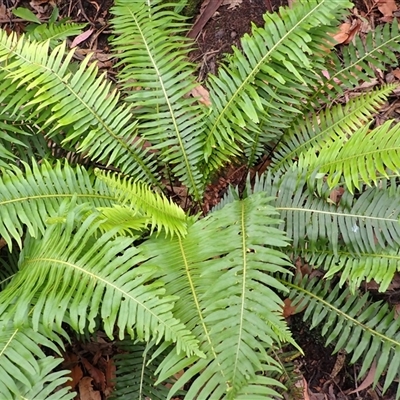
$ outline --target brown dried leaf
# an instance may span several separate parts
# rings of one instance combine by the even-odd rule
[[[211,104],[209,93],[210,92],[201,85],[198,85],[190,91],[190,93],[194,98],[198,99],[199,102],[209,107]]]
[[[85,368],[98,386],[99,387],[103,390],[106,388],[106,381],[104,373],[97,368],[92,365],[88,360],[82,357],[81,361]]]
[[[379,10],[383,15],[383,18],[381,18],[381,21],[387,22],[391,22],[393,19],[393,12],[397,10],[397,6],[395,2],[395,0],[375,0],[375,4],[376,4]]]
[[[374,360],[368,373],[366,377],[362,383],[355,389],[348,393],[349,394],[351,394],[359,392],[367,388],[372,384],[374,380],[374,376],[376,371],[376,361]]]
[[[283,315],[285,319],[296,313],[296,307],[294,307],[293,308],[291,299],[287,298],[284,300]]]
[[[83,376],[83,372],[80,366],[78,365],[74,365],[76,366],[71,367],[71,371],[69,375],[72,379],[71,381],[68,381],[68,385],[74,390],[75,388],[81,380]]]
[[[92,382],[92,378],[88,377],[84,377],[79,383],[79,387],[80,399],[83,400],[101,400],[101,394],[99,391],[95,391],[91,383]]]
[[[339,31],[335,34],[331,36],[336,40],[338,44],[342,44],[343,43],[348,39],[350,30],[351,28],[351,24],[348,22],[344,22],[346,23],[342,23],[339,27]]]

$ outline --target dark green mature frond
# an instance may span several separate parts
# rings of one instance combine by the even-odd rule
[[[294,282],[286,278],[279,280],[290,289],[290,297],[293,301],[293,305],[302,310],[305,306],[304,320],[310,320],[311,328],[322,325],[322,334],[326,339],[326,345],[333,342],[335,346],[334,352],[344,349],[348,354],[352,353],[351,363],[359,362],[362,366],[359,377],[363,376],[371,367],[374,360],[376,361],[376,369],[374,373],[374,386],[383,375],[383,371],[387,370],[383,389],[384,393],[393,381],[400,379],[400,319],[395,317],[394,310],[389,310],[388,303],[378,302],[373,302],[368,292],[362,296],[358,294],[351,294],[349,289],[341,289],[337,284],[332,288],[330,282],[311,280],[306,276],[302,281],[298,280]],[[395,398],[400,399],[400,388]]]
[[[201,197],[203,186],[199,165],[203,159],[202,144],[205,114],[200,104],[187,96],[196,85],[194,75],[195,67],[187,61],[189,52],[188,40],[177,34],[187,31],[187,26],[181,22],[184,18],[170,11],[171,4],[161,4],[160,0],[149,2],[138,0],[117,0],[112,10],[115,16],[112,21],[115,34],[114,44],[122,67],[119,77],[127,94],[126,100],[132,103],[135,115],[139,121],[139,133],[149,141],[154,149],[161,153],[160,160],[171,166],[173,174],[181,179],[198,201]]]
[[[322,61],[322,49],[327,47],[332,41],[329,36],[330,27],[351,4],[344,0],[337,1],[325,0],[307,0],[296,2],[291,9],[281,8],[279,13],[265,14],[265,24],[263,28],[253,28],[251,37],[247,35],[241,40],[242,52],[236,49],[233,56],[229,58],[229,66],[220,69],[219,75],[210,79],[210,91],[213,107],[208,119],[208,129],[205,147],[206,156],[211,164],[222,165],[233,153],[240,153],[244,147],[252,165],[259,151],[259,142],[264,145],[271,140],[271,136],[279,138],[283,134],[283,129],[289,126],[302,106],[306,94],[311,94],[319,79],[318,71],[325,69]]]
[[[53,48],[62,41],[66,39],[71,36],[75,36],[80,34],[86,25],[87,24],[81,24],[70,22],[64,20],[64,21],[55,22],[51,23],[51,22],[38,25],[32,25],[27,28],[27,35],[31,40],[40,41],[45,41],[50,40],[50,46]]]
[[[276,174],[272,179],[270,173],[256,185],[256,191],[262,190],[266,192],[268,196],[276,196],[275,206],[284,222],[281,227],[293,241],[293,247],[297,251],[307,248],[309,252],[328,247],[337,255],[341,245],[345,245],[348,250],[357,254],[367,252],[373,252],[380,248],[391,247],[396,249],[400,244],[400,194],[399,189],[388,187],[382,181],[383,188],[370,188],[359,196],[355,197],[345,192],[338,206],[328,198],[318,197],[308,189],[304,179],[300,180],[301,173],[297,170],[287,171],[284,175]]]
[[[138,182],[135,183],[131,178],[125,178],[115,174],[109,173],[103,173],[99,170],[95,170],[98,178],[106,183],[111,189],[116,199],[124,206],[136,212],[139,217],[145,217],[152,226],[152,229],[164,230],[167,236],[176,234],[181,235],[185,235],[187,231],[187,218],[183,209],[168,199],[161,193],[157,193],[150,189],[148,185]]]
[[[376,77],[376,70],[387,70],[388,66],[398,66],[397,54],[400,50],[400,35],[398,24],[395,22],[391,24],[387,23],[375,26],[373,30],[362,36],[356,34],[354,42],[340,48],[340,57],[335,51],[325,55],[326,72],[321,74],[319,83],[310,97],[307,99],[306,108],[311,110],[324,104],[328,104],[333,100],[342,95],[344,91],[353,87],[358,87],[361,82],[368,82]]]
[[[23,116],[27,120],[33,121],[51,136],[63,132],[67,144],[75,146],[90,158],[107,164],[111,164],[134,177],[158,185],[158,180],[155,174],[155,161],[151,153],[146,150],[141,140],[137,136],[137,127],[127,106],[118,106],[119,93],[111,90],[111,83],[107,82],[104,75],[98,77],[98,70],[95,63],[88,66],[90,56],[86,57],[74,73],[69,70],[74,51],[67,52],[63,44],[50,51],[48,42],[34,42],[23,36],[18,39],[15,34],[7,35],[6,31],[0,31],[0,102],[3,102],[12,95],[12,99],[3,109]]]
[[[159,355],[153,359],[154,351],[154,346],[138,343],[130,341],[117,342],[118,354],[113,358],[116,368],[116,385],[111,398],[118,400],[130,400],[134,399],[143,400],[147,399],[156,400],[165,400],[168,396],[169,389],[166,384],[172,385],[172,380],[155,385],[156,377],[155,372],[157,367],[163,359],[163,355]]]
[[[326,182],[331,189],[341,183],[353,194],[355,188],[360,190],[364,184],[369,185],[378,183],[382,177],[388,178],[392,171],[396,172],[400,171],[400,125],[388,120],[382,125],[370,130],[368,125],[362,127],[357,130],[349,137],[343,136],[331,141],[320,148],[317,154],[314,148],[305,153],[301,153],[298,163],[300,169],[309,170],[308,175],[317,178],[317,184],[322,185],[322,178],[326,177]]]
[[[349,252],[344,246],[335,255],[330,251],[322,248],[317,250],[314,250],[312,254],[308,254],[306,249],[302,254],[306,261],[311,265],[315,267],[322,267],[326,270],[325,279],[340,275],[339,286],[347,283],[354,294],[360,286],[361,288],[363,282],[370,282],[372,280],[378,284],[380,292],[385,292],[393,280],[395,273],[400,271],[400,251],[391,249],[377,249],[373,252],[356,255]]]
[[[234,202],[190,226],[186,238],[179,238],[150,240],[139,246],[145,256],[153,257],[143,265],[158,267],[166,286],[167,293],[179,296],[174,309],[175,315],[184,322],[196,336],[201,344],[201,349],[208,357],[202,361],[197,358],[184,359],[174,353],[169,354],[160,367],[160,381],[187,366],[186,371],[174,386],[168,398],[179,388],[189,380],[194,379],[185,398],[216,398],[239,399],[263,394],[265,399],[277,394],[272,386],[282,386],[278,381],[266,376],[269,371],[280,370],[275,360],[267,353],[267,349],[292,340],[281,314],[281,301],[274,289],[285,290],[272,275],[279,271],[285,271],[290,264],[280,249],[288,244],[284,233],[273,226],[280,223],[275,217],[276,211],[269,204],[270,200],[262,192],[243,200]]]
[[[57,342],[55,334],[52,335],[52,341],[42,333],[41,327],[36,331],[27,326],[22,326],[17,329],[10,324],[0,319],[0,398],[5,399],[65,400],[74,398],[75,394],[70,392],[68,387],[61,388],[69,379],[67,375],[68,371],[62,371],[54,372],[54,369],[61,363],[62,359],[57,359],[44,353],[44,346],[58,353],[59,351],[54,342]],[[58,344],[62,346],[62,342],[58,340]]]
[[[384,103],[388,95],[396,87],[393,85],[389,85],[368,93],[362,94],[349,100],[345,105],[338,105],[328,108],[322,112],[303,115],[299,118],[297,118],[291,128],[286,131],[274,151],[271,168],[274,173],[280,169],[288,169],[298,157],[308,151],[313,153],[318,152],[334,143],[342,143],[356,130],[365,125]]]
[[[131,337],[143,341],[148,341],[152,338],[158,342],[162,339],[176,343],[177,351],[200,355],[196,339],[171,313],[176,297],[166,295],[162,283],[154,279],[156,268],[134,267],[146,260],[132,244],[132,238],[117,237],[113,239],[114,232],[108,232],[94,239],[94,235],[102,222],[96,222],[96,213],[89,216],[77,227],[74,213],[67,213],[66,223],[55,223],[48,228],[41,239],[33,239],[28,236],[21,254],[18,273],[0,295],[0,314],[5,312],[12,317],[16,326],[23,324],[33,303],[32,319],[33,329],[37,330],[40,322],[46,327],[61,327],[68,311],[68,322],[76,332],[83,332],[86,326],[91,333],[96,326],[96,318],[101,317],[104,330],[111,339],[117,326],[119,330],[119,336],[121,340],[127,331]]]
[[[111,206],[117,201],[105,184],[97,180],[93,182],[88,172],[80,167],[72,168],[67,164],[63,166],[58,162],[54,167],[44,161],[40,167],[35,164],[31,167],[24,163],[24,172],[16,167],[10,170],[4,171],[0,179],[1,190],[0,195],[0,235],[7,243],[10,249],[13,245],[12,240],[16,241],[21,248],[22,244],[22,237],[26,228],[32,237],[37,237],[40,232],[44,232],[47,218],[57,214],[61,203],[66,199],[75,199],[78,204],[89,202],[95,207]]]

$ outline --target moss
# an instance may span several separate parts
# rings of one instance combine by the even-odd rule
[[[198,12],[201,4],[201,0],[187,0],[187,4],[184,8],[182,12],[182,14],[188,17],[193,18]]]

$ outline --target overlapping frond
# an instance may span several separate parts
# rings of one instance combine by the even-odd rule
[[[95,213],[88,217],[81,223],[75,224],[75,213],[69,212],[64,223],[53,223],[45,232],[41,239],[26,238],[20,260],[18,274],[13,278],[5,290],[0,293],[0,312],[11,316],[16,326],[22,325],[27,318],[33,303],[32,319],[33,329],[38,330],[39,322],[51,329],[60,328],[67,314],[69,323],[76,332],[83,332],[86,328],[91,332],[96,326],[96,318],[101,317],[105,331],[109,337],[113,337],[116,327],[119,327],[119,338],[123,338],[126,332],[139,340],[148,341],[153,337],[157,342],[162,340],[174,342],[178,352],[201,355],[195,337],[172,314],[175,297],[166,295],[162,283],[154,279],[156,270],[152,268],[134,267],[146,260],[132,244],[132,238],[120,237],[113,238],[114,231],[108,232],[94,239],[93,235],[98,229],[101,222],[97,222]]]
[[[161,362],[163,358],[161,354],[153,360],[154,350],[152,346],[125,340],[117,343],[119,352],[114,358],[116,369],[116,387],[112,394],[112,398],[118,400],[122,400],[141,399],[148,398],[152,400],[165,400],[168,396],[169,387],[165,384],[171,385],[173,381],[168,381],[155,385],[156,376],[155,373],[157,367]]]
[[[80,167],[72,168],[66,163],[63,167],[60,162],[53,166],[44,161],[40,167],[35,164],[31,167],[24,163],[24,172],[15,166],[12,170],[4,171],[0,179],[0,235],[7,243],[11,249],[14,239],[21,248],[25,228],[32,237],[37,237],[39,233],[45,231],[46,219],[57,214],[61,203],[66,199],[76,198],[77,204],[89,202],[95,207],[111,206],[116,202],[114,197],[103,183],[98,181],[93,182],[88,172]]]
[[[45,41],[50,40],[50,46],[54,47],[62,41],[66,39],[71,36],[79,35],[82,31],[86,24],[80,24],[71,22],[65,21],[54,22],[48,21],[50,22],[34,26],[29,26],[27,30],[27,36],[31,39],[37,41]]]
[[[184,322],[199,340],[206,359],[191,358],[184,359],[173,352],[167,356],[160,367],[160,381],[186,367],[185,373],[174,386],[168,398],[179,388],[189,380],[194,379],[185,398],[218,398],[237,399],[261,395],[270,398],[277,393],[272,386],[281,386],[278,381],[268,377],[268,371],[279,370],[279,366],[268,353],[268,349],[285,341],[292,340],[280,313],[281,299],[275,294],[275,289],[285,290],[272,275],[278,271],[286,271],[290,263],[280,249],[288,244],[284,233],[274,227],[280,220],[270,217],[277,213],[262,192],[241,201],[236,201],[213,213],[208,217],[194,223],[189,229],[186,238],[161,239],[147,241],[139,247],[145,256],[153,257],[143,265],[156,266],[160,269],[167,293],[179,296],[174,309],[175,315]]]
[[[43,42],[31,41],[23,35],[18,39],[15,34],[7,35],[6,31],[0,31],[0,102],[11,99],[3,108],[3,113],[7,111],[23,115],[25,119],[33,121],[50,135],[63,132],[65,142],[76,147],[92,159],[107,164],[111,164],[134,177],[157,185],[158,181],[155,172],[155,161],[151,153],[144,147],[141,139],[137,137],[137,127],[128,107],[118,105],[119,93],[111,90],[111,82],[107,82],[104,75],[98,77],[98,70],[94,62],[89,66],[90,55],[85,58],[74,73],[69,69],[74,50],[67,52],[64,43],[49,51],[49,41]]]
[[[139,131],[161,155],[161,161],[170,165],[175,176],[181,179],[198,201],[202,191],[201,174],[199,167],[203,159],[202,146],[204,123],[204,112],[199,103],[190,98],[189,93],[196,85],[194,77],[195,67],[188,62],[188,40],[178,34],[187,30],[182,17],[170,11],[171,4],[161,4],[160,0],[149,2],[138,0],[117,0],[112,10],[115,16],[112,21],[115,37],[113,44],[118,52],[119,63],[122,67],[119,76],[127,94],[126,100],[132,103],[135,115],[139,120]]]
[[[343,247],[334,255],[331,251],[322,248],[314,250],[312,254],[308,254],[306,249],[302,254],[306,261],[312,266],[316,268],[324,268],[326,271],[325,278],[330,278],[340,275],[339,285],[343,286],[346,282],[354,294],[361,287],[363,282],[367,282],[374,281],[379,287],[379,292],[385,292],[393,280],[396,272],[400,272],[400,253],[398,249],[377,249],[373,252],[367,253],[363,253],[355,255]]]
[[[274,151],[271,168],[274,173],[280,169],[289,169],[295,160],[302,154],[309,152],[315,153],[332,145],[332,143],[342,143],[358,129],[364,126],[384,103],[390,92],[394,89],[394,85],[388,85],[368,93],[362,94],[349,100],[345,105],[339,105],[328,108],[322,112],[303,115],[299,118],[297,118],[291,128],[287,130],[280,140]]]
[[[388,178],[393,172],[398,174],[400,170],[400,125],[389,119],[382,125],[370,130],[368,125],[360,127],[349,137],[339,137],[322,146],[317,153],[314,148],[300,155],[298,163],[299,168],[309,170],[308,175],[318,180],[321,186],[323,177],[331,189],[341,183],[353,194],[355,188],[360,190],[364,184],[369,185],[376,185],[381,178]]]
[[[313,0],[295,2],[291,9],[281,8],[279,13],[265,14],[265,25],[261,28],[253,27],[251,36],[245,35],[241,42],[242,52],[236,49],[233,56],[229,58],[228,66],[220,68],[219,75],[210,79],[210,93],[213,105],[208,121],[208,128],[205,146],[205,153],[211,164],[221,165],[227,158],[244,149],[252,165],[262,146],[273,137],[279,137],[299,112],[306,94],[311,94],[319,78],[319,72],[324,69],[321,56],[322,49],[327,47],[332,41],[329,36],[330,24],[336,20],[351,3],[344,0],[337,1],[323,0],[317,2]]]
[[[41,400],[45,399],[54,400],[66,400],[74,398],[75,394],[70,392],[68,387],[62,387],[68,380],[68,371],[62,371],[54,372],[55,368],[61,363],[62,359],[57,359],[51,356],[46,356],[44,350],[45,346],[53,351],[58,352],[56,335],[52,334],[52,340],[42,333],[42,329],[34,330],[30,327],[26,325],[16,328],[10,323],[0,320],[0,398],[5,399],[18,399]],[[60,340],[59,345],[63,344]]]
[[[315,107],[319,107],[323,104],[328,104],[334,99],[342,95],[344,91],[353,87],[358,87],[361,82],[368,82],[376,77],[376,70],[386,70],[388,66],[397,66],[397,55],[400,50],[400,35],[398,24],[394,22],[391,24],[387,23],[378,25],[364,36],[356,35],[353,42],[346,46],[341,47],[340,56],[335,51],[325,55],[325,61],[326,69],[314,91],[305,104],[305,108],[313,110]]]
[[[387,390],[389,386],[395,379],[399,380],[400,362],[400,319],[395,317],[395,311],[389,309],[389,305],[380,301],[374,303],[369,294],[351,294],[350,289],[340,289],[339,284],[332,287],[331,282],[319,281],[306,277],[302,280],[292,281],[286,278],[280,280],[290,289],[290,297],[293,301],[293,305],[300,309],[305,308],[304,319],[311,321],[311,327],[322,326],[321,334],[326,338],[326,344],[335,343],[335,352],[344,349],[348,354],[352,354],[351,363],[359,362],[362,366],[359,374],[361,378],[371,367],[372,363],[376,360],[376,369],[374,373],[374,386],[383,375],[383,372],[387,370],[384,380],[383,393]],[[398,389],[396,399],[400,399],[400,389]]]
[[[154,192],[148,185],[139,182],[135,182],[130,178],[122,177],[119,175],[108,173],[104,173],[100,170],[96,170],[96,174],[98,178],[106,183],[111,189],[113,194],[120,204],[136,212],[139,216],[145,217],[152,226],[152,229],[156,228],[165,231],[166,235],[185,235],[187,228],[187,218],[184,210],[160,193]]]
[[[390,182],[382,182],[383,188],[370,188],[357,197],[345,192],[339,204],[334,203],[328,198],[320,197],[308,189],[304,179],[299,181],[299,170],[291,170],[282,175],[277,174],[272,178],[271,173],[258,183],[256,190],[264,190],[268,196],[276,196],[275,206],[284,222],[281,227],[293,241],[293,246],[295,250],[307,249],[311,252],[315,249],[327,247],[337,256],[341,244],[355,254],[378,251],[378,249],[387,247],[396,248],[400,245],[400,202],[399,189],[390,186]]]

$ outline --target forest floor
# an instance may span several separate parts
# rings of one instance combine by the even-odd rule
[[[297,383],[305,400],[361,400],[394,400],[395,387],[382,396],[380,383],[373,389],[369,375],[357,381],[359,366],[349,364],[349,357],[342,353],[331,355],[333,348],[325,348],[320,335],[303,323],[301,314],[291,315],[289,306],[285,315],[297,341],[304,350],[305,356],[296,353],[291,358],[301,378]],[[268,11],[277,11],[279,6],[291,4],[297,0],[204,0],[199,3],[196,13],[190,21],[193,25],[189,35],[195,39],[198,48],[191,53],[191,60],[197,64],[197,79],[201,84],[209,74],[215,74],[224,56],[231,51],[232,45],[240,47],[240,38],[250,31],[252,23],[259,25],[263,24],[263,14]],[[26,19],[12,15],[12,10],[18,7],[29,8],[42,22],[47,20],[54,6],[57,5],[61,17],[69,17],[73,21],[87,24],[85,31],[91,30],[90,35],[81,40],[76,51],[77,57],[84,57],[89,51],[94,53],[101,69],[106,71],[112,79],[114,72],[109,69],[113,64],[110,54],[111,50],[107,39],[111,32],[109,23],[112,0],[0,0],[0,24],[3,29],[23,33],[28,23]],[[109,397],[113,386],[112,380],[115,368],[112,359],[115,350],[105,335],[99,332],[88,341],[77,341],[67,346],[63,368],[71,369],[72,385],[78,393],[76,400],[104,400]],[[338,50],[353,40],[356,35],[361,36],[379,24],[387,23],[400,16],[400,1],[390,0],[357,0],[354,7],[340,26],[335,37],[339,43]],[[242,182],[244,171],[236,167],[228,170],[220,180],[209,187],[207,200],[209,208],[217,203],[228,185]],[[397,309],[400,303],[400,279],[397,275],[387,292],[378,296],[377,289],[373,283],[366,284],[364,289],[373,293],[376,297],[387,301]],[[389,118],[400,120],[400,98],[395,94],[381,110],[377,110],[376,125]],[[370,88],[384,83],[400,81],[400,68],[393,68],[386,71],[376,71],[376,80],[361,83],[360,88]],[[263,162],[257,167],[260,171],[265,167]]]

